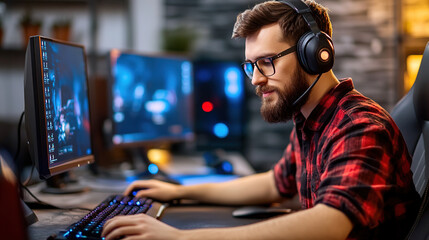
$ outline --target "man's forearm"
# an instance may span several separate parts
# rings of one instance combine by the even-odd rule
[[[347,216],[338,210],[319,203],[314,208],[301,211],[296,213],[275,218],[254,224],[244,226],[229,228],[206,229],[182,230],[177,239],[190,240],[203,239],[207,240],[228,239],[247,239],[245,240],[273,239],[345,239],[349,234],[353,226]]]
[[[274,179],[272,171],[257,174],[222,183],[214,183],[188,186],[184,186],[179,190],[181,198],[198,200],[202,202],[219,204],[234,205],[241,205],[260,204],[271,203],[280,200],[281,198],[275,186]]]

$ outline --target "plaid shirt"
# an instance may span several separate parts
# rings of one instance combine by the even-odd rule
[[[415,189],[410,168],[411,160],[401,133],[387,112],[373,101],[365,97],[355,90],[351,78],[343,81],[324,96],[306,120],[300,112],[294,116],[295,127],[290,136],[290,143],[287,147],[282,158],[274,167],[275,181],[280,194],[285,197],[290,197],[298,193],[303,210],[309,208],[317,204],[322,203],[342,211],[354,223],[354,227],[348,239],[403,239],[410,228],[416,216],[420,200],[419,196]]]

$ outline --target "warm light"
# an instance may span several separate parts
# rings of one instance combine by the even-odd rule
[[[203,111],[206,112],[211,112],[213,109],[213,104],[211,102],[207,101],[205,102],[203,102],[202,107]]]
[[[404,91],[407,92],[410,90],[415,81],[420,65],[422,59],[422,55],[409,55],[406,60],[407,69],[404,78]]]
[[[320,53],[320,57],[323,62],[325,62],[329,60],[330,55],[328,51],[326,50],[324,50]]]
[[[147,154],[149,161],[158,165],[159,166],[165,165],[169,163],[171,158],[170,153],[169,151],[161,149],[150,149]]]
[[[414,37],[429,37],[429,5],[427,1],[421,1],[407,0],[403,2],[403,8],[404,29],[406,33]]]

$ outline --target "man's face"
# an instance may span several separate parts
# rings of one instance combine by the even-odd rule
[[[261,114],[267,122],[280,122],[290,120],[295,112],[300,110],[301,106],[306,103],[308,96],[303,99],[294,106],[293,104],[309,86],[309,84],[306,79],[306,74],[299,65],[297,60],[296,53],[293,53],[274,60],[275,74],[271,76],[267,77],[261,74],[256,67],[253,75],[252,84],[256,86],[256,94],[262,99]],[[246,60],[254,61],[259,58],[264,57],[271,57],[292,46],[285,42],[282,37],[282,32],[278,24],[276,23],[270,25],[264,26],[261,30],[246,38],[246,46],[245,50]]]

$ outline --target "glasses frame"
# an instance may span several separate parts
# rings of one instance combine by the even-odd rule
[[[279,58],[287,55],[296,51],[296,45],[293,46],[271,57],[261,57],[257,59],[253,62],[249,60],[242,63],[241,65],[243,70],[247,76],[251,79],[253,78],[253,72],[255,68],[255,65],[258,70],[263,76],[268,77],[272,76],[276,73],[275,68],[273,61]],[[273,69],[273,73],[268,75],[264,74],[263,72],[259,67],[257,63],[257,62],[262,59],[266,59],[269,60],[271,65]],[[252,66],[253,70],[251,74],[246,71],[245,69],[245,65],[250,63]]]

